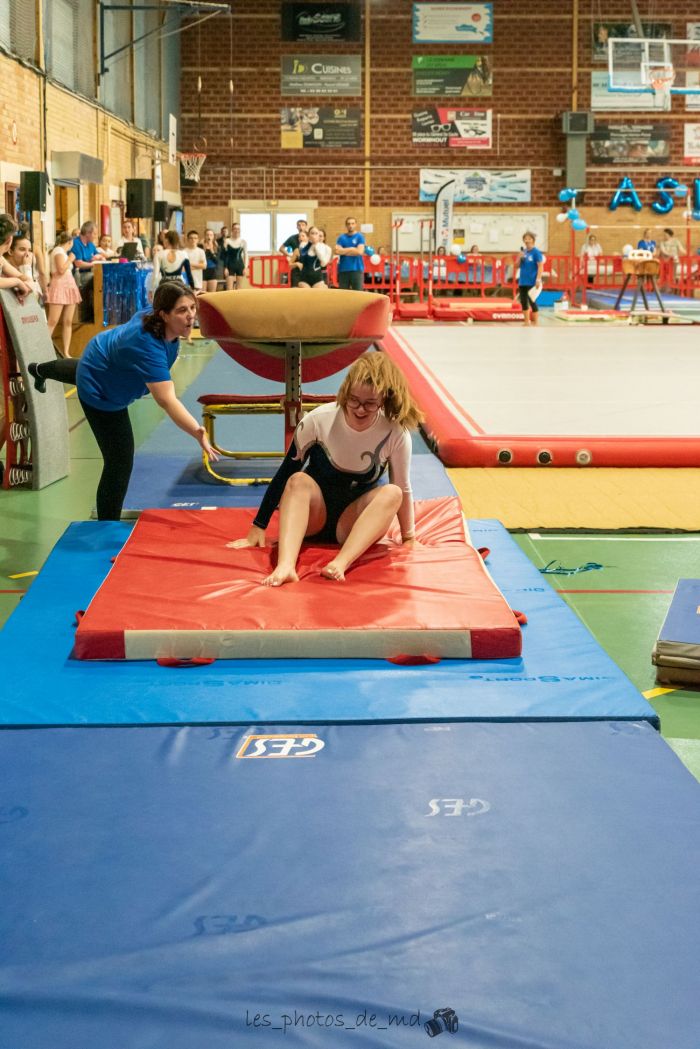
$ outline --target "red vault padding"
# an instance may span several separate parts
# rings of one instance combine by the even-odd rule
[[[254,509],[218,509],[209,511],[155,510],[144,512],[78,626],[74,654],[79,659],[305,658],[391,658],[411,656],[438,658],[511,658],[521,654],[521,632],[515,617],[490,577],[478,552],[466,540],[459,500],[455,497],[416,502],[417,547],[400,546],[398,528],[364,555],[348,572],[342,584],[322,578],[319,571],[332,557],[334,547],[310,544],[303,546],[298,565],[299,583],[269,589],[260,583],[274,562],[276,548],[232,550],[225,543],[248,532]],[[267,533],[275,540],[276,518]]]

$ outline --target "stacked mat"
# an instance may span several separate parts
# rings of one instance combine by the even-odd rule
[[[680,579],[678,583],[667,615],[652,653],[652,663],[657,667],[657,682],[664,684],[700,687],[700,579]]]

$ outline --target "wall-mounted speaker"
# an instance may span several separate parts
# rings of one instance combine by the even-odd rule
[[[44,212],[46,208],[46,201],[48,182],[46,173],[42,171],[21,171],[20,176],[20,207],[23,212]]]
[[[153,184],[151,179],[126,179],[126,216],[132,218],[151,218],[153,213]]]
[[[169,205],[168,201],[156,200],[153,207],[153,217],[154,221],[164,223],[168,222],[169,212]]]

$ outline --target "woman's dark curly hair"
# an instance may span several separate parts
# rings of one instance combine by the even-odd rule
[[[161,314],[168,314],[173,310],[180,299],[185,296],[196,302],[195,292],[179,280],[162,281],[155,290],[152,307],[154,311],[145,317],[143,323],[143,330],[151,334],[158,339],[165,339],[165,322]]]
[[[14,233],[16,229],[16,224],[12,216],[6,213],[0,213],[0,244],[4,243],[10,235]]]

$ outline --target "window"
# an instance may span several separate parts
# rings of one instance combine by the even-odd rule
[[[52,0],[45,4],[47,56],[47,68],[50,75],[66,86],[88,97],[95,97],[94,41],[96,6],[89,0]]]
[[[249,252],[259,254],[269,254],[275,250],[272,241],[272,212],[240,212],[241,237],[246,240]]]
[[[251,212],[240,211],[241,237],[247,241],[249,253],[264,254],[276,253],[279,246],[290,236],[297,233],[296,223],[299,219],[308,221],[308,216],[306,212],[277,212],[273,211]]]
[[[0,0],[0,46],[13,53],[30,61],[35,61],[36,19],[35,5],[24,0]]]

